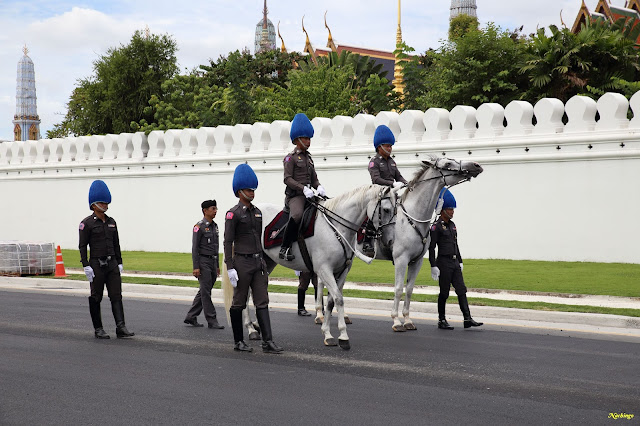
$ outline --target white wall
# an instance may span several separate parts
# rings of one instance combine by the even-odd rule
[[[453,188],[458,204],[456,215],[463,257],[640,263],[640,251],[634,248],[640,237],[640,202],[635,184],[640,181],[640,119],[627,120],[630,104],[623,96],[611,93],[596,101],[575,96],[565,104],[555,99],[543,99],[534,106],[518,100],[505,107],[488,103],[477,108],[458,106],[450,112],[445,110],[386,112],[373,116],[314,118],[315,135],[311,148],[320,180],[331,196],[370,182],[367,165],[372,152],[373,131],[378,124],[388,124],[396,135],[395,159],[407,180],[422,160],[431,155],[478,161],[486,169],[477,179]],[[245,161],[255,169],[260,181],[256,202],[283,203],[282,159],[292,146],[288,137],[290,122],[281,122],[153,132],[147,137],[143,133],[0,143],[0,192],[3,201],[0,213],[0,240],[51,240],[65,248],[77,248],[77,225],[89,213],[87,197],[90,183],[98,178],[106,181],[114,197],[109,212],[118,221],[123,250],[168,251],[189,252],[192,225],[201,218],[199,206],[204,199],[216,198],[220,209],[217,223],[223,228],[224,212],[237,202],[230,187],[234,167]],[[640,111],[640,94],[631,99],[631,111]],[[565,125],[561,121],[565,111],[570,121]],[[76,259],[67,259],[68,266],[77,266]]]

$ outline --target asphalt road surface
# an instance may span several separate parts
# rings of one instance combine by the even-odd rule
[[[291,311],[271,310],[275,341],[287,350],[281,355],[262,354],[258,342],[248,342],[255,350],[250,354],[233,352],[230,327],[220,330],[187,327],[182,323],[188,303],[124,300],[127,327],[137,335],[131,339],[116,339],[108,298],[102,302],[103,322],[111,340],[94,340],[86,297],[0,291],[0,425],[177,425],[198,424],[321,425],[422,425],[611,424],[613,415],[633,415],[618,420],[630,425],[640,421],[640,339],[633,337],[489,325],[478,329],[439,331],[433,322],[417,322],[417,332],[392,333],[389,318],[353,316],[354,324],[349,326],[352,350],[323,346],[320,330],[309,317],[303,318]],[[226,324],[222,306],[217,306],[221,323]]]

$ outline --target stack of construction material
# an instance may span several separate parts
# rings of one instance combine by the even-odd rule
[[[15,276],[32,275],[51,274],[55,271],[56,263],[56,255],[53,242],[5,241],[0,241],[0,275],[11,275]]]

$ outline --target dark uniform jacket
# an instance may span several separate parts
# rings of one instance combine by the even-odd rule
[[[285,195],[289,198],[296,196],[303,195],[303,187],[310,184],[312,188],[317,188],[320,184],[315,169],[314,163],[309,153],[297,148],[289,154],[283,159],[284,167],[284,182],[286,186]]]
[[[105,215],[105,223],[94,214],[83,219],[79,226],[79,250],[83,267],[90,266],[87,256],[87,245],[90,245],[90,258],[103,258],[109,256],[114,257],[118,264],[122,264],[122,259],[117,228],[115,220],[110,217]]]
[[[192,246],[192,255],[193,269],[200,269],[200,256],[213,257],[217,258],[219,251],[219,234],[217,224],[214,222],[208,222],[205,217],[193,227]]]
[[[371,176],[372,183],[387,186],[392,186],[395,181],[402,182],[406,184],[407,182],[400,173],[394,160],[390,157],[386,159],[378,153],[376,156],[371,159],[368,169]]]
[[[262,214],[260,210],[252,204],[248,208],[240,202],[228,211],[225,216],[224,253],[224,259],[228,269],[235,269],[232,253],[239,254],[254,254],[262,252],[261,238],[262,230]]]
[[[436,266],[435,247],[438,246],[438,260],[443,259],[453,259],[458,263],[462,263],[462,259],[460,253],[457,241],[457,232],[455,224],[453,221],[446,222],[441,218],[432,225],[430,232],[429,260],[432,267]]]

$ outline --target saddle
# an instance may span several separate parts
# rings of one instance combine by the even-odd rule
[[[273,220],[265,227],[264,236],[264,248],[267,249],[281,245],[290,216],[288,205],[283,210],[279,212]],[[314,235],[314,227],[317,215],[317,207],[307,202],[303,213],[301,222],[298,233],[298,239],[301,238],[305,239]]]

